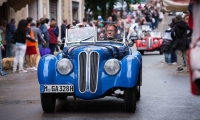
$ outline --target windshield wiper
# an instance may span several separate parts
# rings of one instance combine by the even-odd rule
[[[83,41],[85,41],[95,36],[91,36],[91,37],[86,38],[82,40],[80,40],[80,42]]]

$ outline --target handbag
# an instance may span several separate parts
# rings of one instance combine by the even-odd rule
[[[46,48],[40,48],[39,50],[41,57],[43,56],[51,53],[51,50],[49,48],[45,47]]]

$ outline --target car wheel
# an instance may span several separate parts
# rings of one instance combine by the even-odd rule
[[[159,51],[161,56],[163,53],[160,49]]]
[[[143,56],[144,54],[144,50],[139,50],[139,51]]]
[[[56,98],[55,98],[54,94],[50,93],[41,93],[41,100],[42,108],[44,112],[53,112],[55,109]]]
[[[66,100],[67,98],[67,96],[62,96],[58,98],[61,100]]]
[[[137,86],[138,84],[137,89],[137,100],[139,100],[141,96],[141,90],[140,90],[142,82],[142,69],[141,67],[140,72],[138,83]]]
[[[138,101],[140,99],[141,95],[140,90],[140,86],[137,86],[137,97],[136,97]]]
[[[130,112],[134,113],[136,109],[136,96],[137,92],[136,91],[136,87],[134,87],[132,88],[126,89],[124,92],[124,96],[125,108],[126,112]]]

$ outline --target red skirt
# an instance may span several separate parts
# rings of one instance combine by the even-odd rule
[[[29,46],[28,48],[27,46],[26,53],[28,55],[32,55],[37,54],[36,47],[37,46]]]

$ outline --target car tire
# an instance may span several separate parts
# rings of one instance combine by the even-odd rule
[[[58,98],[61,100],[66,100],[67,98],[67,96],[62,96]]]
[[[161,56],[163,53],[160,49],[159,51]]]
[[[139,78],[138,76],[139,80],[138,78],[137,91],[137,100],[139,100],[141,96],[141,91],[142,77],[142,68],[140,69]]]
[[[139,50],[139,51],[143,56],[144,54],[144,50]]]
[[[140,90],[140,86],[137,86],[137,95],[136,99],[139,100],[141,96]]]
[[[49,93],[41,93],[41,102],[42,108],[44,112],[53,112],[55,109],[56,99],[54,95],[55,94]]]
[[[126,112],[129,112],[134,113],[136,109],[136,100],[137,92],[136,87],[132,87],[134,88],[129,88],[124,91],[124,96],[125,108]]]

